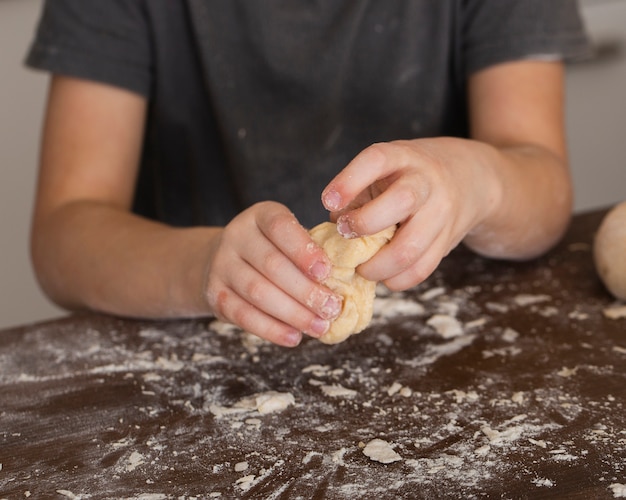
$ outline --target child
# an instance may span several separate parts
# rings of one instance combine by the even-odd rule
[[[548,250],[562,235],[571,214],[571,191],[563,124],[563,59],[585,55],[588,48],[574,0],[408,0],[369,2],[352,0],[302,1],[55,0],[46,2],[38,32],[28,57],[28,65],[52,72],[31,241],[34,267],[43,288],[59,305],[138,317],[184,317],[214,315],[280,345],[297,346],[303,333],[319,338],[340,311],[342,299],[320,284],[331,270],[327,256],[311,241],[306,228],[331,216],[345,237],[372,234],[396,223],[399,228],[391,243],[358,270],[367,279],[381,281],[396,291],[420,284],[459,242],[486,256],[513,259],[530,258]]]

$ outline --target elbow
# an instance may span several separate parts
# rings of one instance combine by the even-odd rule
[[[516,261],[526,261],[538,258],[544,255],[552,249],[561,241],[569,227],[573,211],[573,199],[571,189],[566,189],[558,196],[553,197],[552,203],[539,212],[529,211],[526,219],[522,222],[518,220],[516,227],[504,228],[487,230],[480,227],[468,234],[464,241],[464,245],[477,254],[489,258]]]
[[[68,272],[61,267],[55,258],[55,252],[47,245],[43,236],[33,231],[30,240],[30,256],[31,266],[37,283],[40,289],[49,300],[54,304],[59,307],[69,311],[75,311],[81,308],[67,295],[64,285],[67,281]]]

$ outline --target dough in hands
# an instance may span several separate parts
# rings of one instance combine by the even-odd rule
[[[359,333],[369,325],[373,314],[373,305],[375,294],[376,282],[367,280],[355,272],[356,267],[373,257],[392,237],[395,231],[395,225],[373,235],[347,239],[340,235],[335,224],[330,222],[325,222],[310,230],[311,237],[327,254],[333,265],[331,275],[322,283],[327,287],[343,297],[343,304],[341,313],[332,323],[328,332],[319,339],[324,343],[329,344],[339,343],[353,334]]]

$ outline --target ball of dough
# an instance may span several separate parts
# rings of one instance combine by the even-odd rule
[[[342,341],[351,335],[360,332],[368,326],[372,317],[376,283],[365,279],[355,271],[356,267],[373,257],[392,237],[395,231],[395,226],[389,228],[374,235],[348,239],[340,235],[335,223],[325,222],[311,229],[310,233],[312,238],[327,254],[333,265],[331,275],[322,283],[332,290],[343,297],[343,304],[341,313],[332,323],[328,332],[319,339],[325,344],[334,344]]]
[[[597,271],[602,281],[610,292],[619,299],[626,300],[626,201],[619,204],[607,213],[600,226],[594,240],[594,258]]]

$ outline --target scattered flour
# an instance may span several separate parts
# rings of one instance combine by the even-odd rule
[[[522,435],[524,431],[523,426],[516,426],[508,428],[502,431],[492,429],[488,426],[484,426],[480,429],[487,437],[491,445],[498,446],[518,440]]]
[[[240,478],[235,481],[235,484],[239,486],[241,490],[246,491],[250,489],[251,488],[256,477],[255,475],[247,475]]]
[[[374,302],[373,309],[373,317],[372,324],[383,323],[386,319],[395,318],[406,316],[421,316],[425,314],[425,308],[419,303],[409,299],[390,296],[391,297],[377,297]]]
[[[131,472],[141,465],[146,463],[145,457],[137,451],[131,453],[128,459],[128,464],[126,467],[126,471]]]
[[[244,398],[231,407],[226,407],[214,404],[210,405],[209,409],[215,416],[219,418],[230,415],[250,413],[255,411],[262,415],[283,411],[289,406],[295,404],[295,397],[290,393],[285,393],[273,391],[267,391],[267,392],[255,394],[251,396]]]
[[[513,299],[518,306],[523,307],[545,302],[552,300],[551,296],[543,294],[535,294],[537,295],[529,294],[517,294]]]
[[[509,307],[507,305],[499,303],[493,302],[488,302],[484,305],[489,311],[494,312],[501,313],[503,314],[508,312],[509,311]]]
[[[81,497],[68,490],[60,489],[61,490],[56,490],[56,494],[57,493],[72,500],[79,500],[82,498]]]
[[[554,486],[554,482],[552,480],[545,478],[537,478],[532,481],[532,483],[539,487],[547,487],[549,488]]]
[[[473,343],[477,336],[473,334],[467,334],[455,338],[443,344],[432,344],[427,346],[424,354],[418,358],[413,360],[401,360],[400,363],[415,367],[429,365],[435,362],[440,358],[444,356],[450,356],[455,354]]]
[[[326,376],[330,369],[330,365],[324,365],[314,364],[306,367],[302,369],[302,373],[311,373],[315,376],[320,377]]]
[[[435,287],[423,293],[419,296],[419,299],[423,301],[429,301],[445,293],[445,288],[443,287]]]
[[[518,339],[519,335],[519,333],[515,330],[509,327],[506,327],[502,335],[502,339],[507,342],[513,343],[514,342]]]

